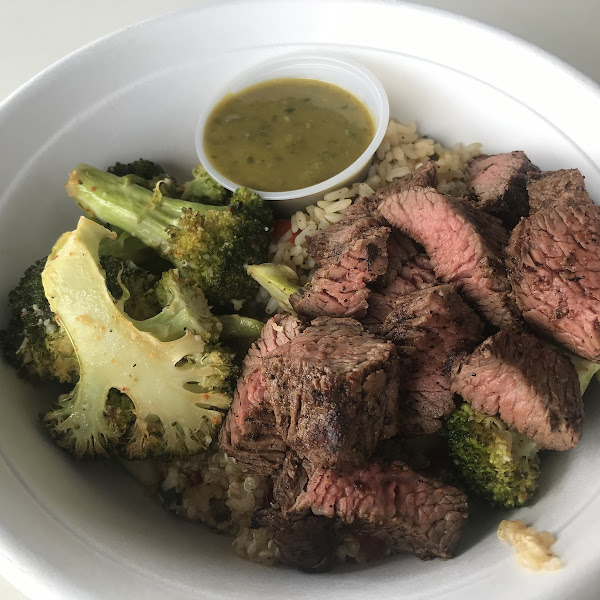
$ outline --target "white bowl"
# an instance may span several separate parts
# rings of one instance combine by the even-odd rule
[[[322,53],[360,63],[374,73],[388,93],[391,114],[403,121],[417,120],[422,131],[445,143],[483,141],[486,153],[523,148],[543,170],[577,166],[584,172],[591,197],[600,198],[600,147],[596,122],[600,109],[600,92],[594,84],[556,59],[504,33],[462,18],[397,2],[346,0],[254,0],[222,3],[145,23],[103,40],[60,62],[23,88],[0,107],[0,194],[0,296],[4,299],[28,264],[48,251],[61,232],[74,227],[79,212],[62,189],[68,172],[80,160],[103,168],[115,161],[147,156],[188,173],[196,162],[194,135],[200,107],[208,94],[259,62],[322,43]],[[0,571],[29,596],[43,600],[239,598],[273,600],[285,598],[338,600],[445,598],[528,599],[597,598],[600,568],[600,554],[595,524],[600,518],[600,396],[597,384],[590,392],[583,440],[575,450],[545,456],[539,495],[532,507],[507,514],[558,534],[557,550],[566,567],[554,574],[528,574],[516,565],[511,553],[493,534],[502,515],[490,512],[471,523],[454,560],[422,562],[411,556],[392,557],[377,564],[312,577],[286,568],[267,569],[235,557],[229,539],[170,516],[114,463],[81,464],[72,460],[46,437],[37,420],[38,410],[52,400],[53,390],[39,391],[18,380],[10,369],[0,364],[0,381],[3,389],[0,438]],[[8,314],[3,301],[1,319]]]
[[[338,57],[312,53],[308,49],[300,54],[296,53],[265,61],[243,72],[221,88],[205,106],[200,116],[196,133],[196,149],[200,161],[211,176],[222,185],[231,190],[235,190],[239,185],[224,176],[214,167],[205,151],[204,138],[206,123],[215,105],[229,93],[236,93],[252,85],[266,81],[283,78],[314,79],[336,85],[348,91],[364,103],[374,119],[375,131],[373,138],[363,153],[349,166],[334,176],[314,185],[300,189],[278,192],[270,192],[255,190],[265,199],[270,201],[274,209],[283,214],[289,215],[321,199],[326,193],[340,188],[349,183],[364,180],[373,157],[385,134],[389,117],[389,103],[384,89],[376,77],[363,67]]]

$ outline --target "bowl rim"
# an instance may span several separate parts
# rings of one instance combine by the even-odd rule
[[[77,597],[78,588],[68,580],[56,560],[39,554],[34,546],[26,543],[19,528],[26,521],[12,522],[4,518],[0,520],[0,571],[15,586],[32,597],[63,599],[67,597]],[[563,79],[581,93],[580,108],[586,114],[591,114],[591,109],[600,107],[600,85],[562,60],[517,36],[490,25],[440,9],[408,3],[398,0],[304,0],[303,5],[314,4],[389,6],[396,6],[418,13],[426,13],[435,18],[443,17],[449,25],[455,23],[464,25],[476,32],[489,35],[527,53],[527,57],[559,71]],[[216,7],[248,5],[247,0],[214,0],[204,5],[181,10],[144,20],[137,24],[102,37],[69,54],[43,70],[8,96],[0,105],[0,122],[19,107],[21,101],[38,95],[39,91],[67,66],[85,64],[86,57],[97,50],[105,50],[117,44],[123,37],[149,25],[167,23],[189,14],[199,13]],[[53,518],[33,496],[26,483],[18,475],[9,458],[0,453],[0,472],[7,489],[3,489],[3,496],[20,510],[30,509],[32,522],[45,522]],[[594,583],[591,578],[598,567],[598,555],[582,557],[582,563],[572,575],[578,575],[579,581],[572,577],[568,580],[580,591],[586,590],[586,584]],[[600,496],[590,501],[589,505],[569,522],[573,537],[590,535],[589,523],[584,517],[592,511],[600,514]],[[82,550],[96,553],[100,563],[115,566],[113,562],[78,540]],[[279,0],[255,0],[252,4],[263,5],[284,4]],[[557,591],[564,589],[564,580],[553,579],[557,584]],[[494,590],[490,588],[490,598],[501,597]],[[72,539],[73,533],[66,530],[65,536]],[[99,589],[97,598],[106,598]],[[156,587],[154,580],[150,585]]]

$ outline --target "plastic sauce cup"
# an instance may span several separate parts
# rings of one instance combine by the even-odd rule
[[[375,153],[385,134],[389,118],[389,106],[386,93],[378,79],[369,71],[363,67],[336,57],[327,57],[303,53],[289,55],[264,62],[233,79],[215,98],[214,102],[209,102],[206,109],[201,113],[196,133],[196,147],[199,160],[207,171],[218,183],[231,190],[235,190],[240,186],[219,173],[211,163],[204,149],[204,129],[209,116],[217,103],[229,93],[235,93],[255,84],[271,80],[285,78],[314,79],[336,85],[348,91],[362,101],[372,115],[375,125],[375,133],[369,145],[356,161],[333,177],[311,186],[299,189],[279,192],[255,190],[263,198],[272,202],[273,208],[280,214],[288,216],[319,200],[329,192],[365,179]]]

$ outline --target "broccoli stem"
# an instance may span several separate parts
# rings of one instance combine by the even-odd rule
[[[252,265],[247,268],[247,273],[265,289],[268,291],[271,296],[277,300],[281,308],[290,312],[294,311],[289,301],[289,297],[298,291],[301,287],[298,283],[298,276],[291,268],[284,265],[279,265],[271,263],[264,263],[259,265]]]
[[[66,187],[67,192],[88,215],[109,223],[140,239],[143,243],[164,253],[168,253],[170,240],[167,228],[171,226],[177,226],[185,210],[189,209],[201,214],[211,211],[229,211],[229,206],[205,205],[162,197],[159,183],[153,192],[132,182],[130,177],[119,177],[85,164],[79,164],[70,174]]]
[[[217,317],[222,325],[222,329],[220,339],[251,338],[256,339],[260,336],[264,323],[256,319],[235,314],[230,315],[222,315]]]

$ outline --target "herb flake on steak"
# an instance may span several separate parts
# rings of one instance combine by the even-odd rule
[[[514,227],[520,218],[529,215],[529,209],[527,187],[527,173],[539,170],[536,166],[532,164],[524,152],[519,151],[495,155],[479,155],[468,162],[466,169],[466,176],[468,188],[477,207],[498,217],[510,228]]]
[[[352,319],[335,319],[323,317],[316,320],[301,334],[266,356],[263,363],[268,397],[273,408],[278,429],[285,443],[303,458],[317,465],[338,466],[355,465],[371,455],[379,439],[394,435],[397,429],[398,362],[395,347],[391,342],[384,342],[366,331],[358,322]]]
[[[390,223],[410,236],[424,247],[437,276],[447,283],[456,283],[465,297],[493,324],[500,328],[512,327],[521,320],[514,301],[501,255],[508,235],[498,220],[469,205],[466,201],[441,194],[432,188],[412,188],[398,193],[391,190],[378,209]]]
[[[577,373],[571,361],[534,335],[513,330],[500,332],[489,338],[470,355],[454,363],[452,370],[452,390],[469,403],[474,411],[492,416],[498,416],[512,430],[529,438],[542,449],[565,450],[576,446],[581,436],[583,424],[583,405]]]
[[[559,342],[576,354],[595,362],[600,362],[600,207],[589,203],[580,203],[573,205],[562,204],[537,212],[521,222],[512,233],[507,251],[507,264],[516,299],[526,321],[537,331]]]
[[[449,374],[445,370],[445,365],[451,357],[458,353],[471,350],[483,340],[483,323],[471,308],[467,306],[458,293],[455,285],[446,284],[431,287],[400,297],[382,327],[383,338],[394,342],[398,351],[402,376],[400,387],[399,416],[399,430],[404,433],[414,434],[433,433],[441,427],[441,419],[450,415],[454,409],[453,393],[450,388]]]

